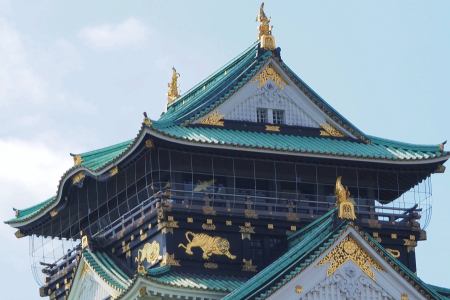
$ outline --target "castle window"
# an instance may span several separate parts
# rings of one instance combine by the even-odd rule
[[[282,110],[273,110],[273,124],[284,124],[284,111]]]
[[[259,108],[257,110],[257,122],[260,123],[267,123],[267,109],[263,109]]]

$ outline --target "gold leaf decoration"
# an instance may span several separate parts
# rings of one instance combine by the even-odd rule
[[[280,130],[280,126],[265,125],[266,127],[266,129],[264,130],[269,131],[275,131],[279,132]]]
[[[212,114],[198,122],[200,124],[210,125],[219,126],[224,126],[224,122],[220,120],[222,120],[225,116],[226,115],[218,115],[218,110],[217,110],[212,113]]]
[[[268,80],[272,80],[281,90],[285,90],[282,84],[280,83],[283,83],[288,86],[290,85],[277,71],[274,66],[270,63],[252,82],[257,82],[258,80],[260,81],[258,87],[259,88],[261,88]]]
[[[374,273],[371,269],[371,267],[375,268],[376,270],[385,271],[366,251],[349,236],[347,236],[330,252],[315,266],[321,266],[330,263],[330,265],[327,271],[327,277],[334,273],[338,269],[348,261],[350,260],[356,264],[359,268],[371,278],[375,281],[375,277]]]
[[[326,136],[341,137],[345,137],[345,135],[343,134],[335,127],[328,121],[326,121],[326,124],[328,125],[320,124],[320,126],[326,131],[321,130],[319,135]]]

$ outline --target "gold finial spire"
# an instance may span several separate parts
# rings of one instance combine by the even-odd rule
[[[335,196],[337,199],[336,205],[334,206],[339,206],[339,211],[338,216],[342,219],[356,219],[355,213],[354,210],[354,206],[352,202],[349,198],[350,194],[347,187],[344,188],[342,184],[341,185],[341,180],[341,176],[337,178],[335,189]]]
[[[177,84],[177,80],[180,75],[181,74],[177,73],[175,68],[172,68],[173,72],[172,79],[171,83],[168,83],[169,90],[167,94],[166,94],[168,97],[168,103],[170,103],[172,102],[180,96],[181,93],[182,92],[176,89],[179,87],[179,84]]]
[[[273,36],[272,35],[272,30],[273,26],[269,27],[270,17],[268,19],[264,12],[264,3],[262,3],[260,9],[260,11],[256,19],[256,21],[261,23],[259,27],[258,26],[259,31],[258,40],[261,40],[261,47],[267,50],[273,50],[276,48],[275,44],[275,40]]]

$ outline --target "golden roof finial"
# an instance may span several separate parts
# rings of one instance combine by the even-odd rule
[[[256,21],[261,23],[260,24],[258,28],[259,30],[258,40],[261,40],[261,45],[264,49],[269,50],[273,50],[276,48],[275,45],[275,40],[273,36],[272,35],[272,30],[273,26],[269,26],[270,21],[271,17],[267,18],[267,17],[264,12],[264,3],[261,4],[259,15],[258,13],[256,20]]]
[[[356,219],[354,208],[353,201],[352,199],[349,199],[350,193],[347,187],[344,188],[341,182],[342,177],[340,175],[337,179],[335,189],[335,196],[337,199],[336,205],[334,206],[339,206],[339,212],[338,216],[342,219]]]
[[[180,78],[180,74],[176,72],[176,70],[173,66],[172,70],[173,70],[172,80],[171,83],[168,83],[169,90],[167,94],[166,94],[168,97],[168,103],[170,103],[172,102],[180,96],[181,93],[182,92],[176,89],[179,87],[179,84],[177,84],[177,80],[179,76]]]
[[[271,35],[271,33],[273,26],[270,26],[270,28],[269,28],[270,16],[268,19],[264,12],[264,3],[261,4],[259,15],[258,13],[256,20],[258,23],[258,21],[262,24],[258,27],[259,31],[258,40],[264,35]]]

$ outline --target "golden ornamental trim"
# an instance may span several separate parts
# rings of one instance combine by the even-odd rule
[[[180,74],[175,71],[177,70],[173,67],[172,69],[173,73],[171,82],[169,83],[168,84],[169,90],[167,94],[166,94],[168,97],[168,103],[170,103],[177,99],[180,95],[181,93],[182,92],[178,90],[179,85],[177,82],[178,77],[180,77]]]
[[[146,147],[149,148],[153,148],[154,146],[153,142],[150,138],[149,140],[146,140]]]
[[[299,285],[298,284],[295,288],[295,292],[298,293],[302,293],[303,291],[302,287]]]
[[[16,238],[21,238],[25,236],[25,235],[20,232],[20,229],[16,231],[15,234]]]
[[[226,116],[224,115],[218,115],[218,110],[216,110],[210,115],[198,122],[200,124],[210,125],[219,126],[224,126],[224,121],[220,121]]]
[[[76,165],[82,163],[84,161],[81,157],[80,155],[75,155],[74,157],[73,155],[74,165]]]
[[[273,36],[272,35],[272,30],[273,26],[269,26],[270,20],[270,16],[268,19],[266,16],[263,9],[264,9],[264,3],[261,4],[259,15],[258,13],[256,20],[260,22],[260,26],[258,27],[259,31],[258,40],[261,40],[261,47],[267,50],[273,50],[276,48],[275,44],[275,40]]]
[[[252,259],[249,260],[243,259],[244,265],[241,266],[243,267],[242,271],[253,272],[257,272],[256,267],[257,269],[257,266],[253,266],[252,263]]]
[[[82,181],[85,177],[85,174],[84,176],[83,171],[80,172],[75,175],[74,176],[72,179],[73,180],[73,184],[76,184]]]
[[[327,270],[327,277],[331,275],[338,269],[348,261],[350,260],[356,265],[365,273],[371,278],[375,281],[375,277],[374,273],[371,269],[371,267],[377,270],[381,271],[385,271],[370,255],[368,252],[357,243],[355,242],[353,238],[348,235],[330,252],[315,266],[322,266],[326,264],[326,263],[330,263],[329,267]]]
[[[151,243],[146,243],[143,248],[144,249],[138,249],[138,253],[136,259],[135,257],[135,262],[137,262],[140,266],[146,259],[148,263],[153,264],[158,261],[162,259],[162,257],[160,254],[160,244],[155,240]]]
[[[51,218],[52,217],[53,217],[57,215],[59,213],[55,210],[54,210],[50,211]]]
[[[320,130],[320,135],[323,136],[343,137],[345,137],[346,136],[335,127],[333,126],[331,122],[327,121],[326,122],[327,125],[321,124],[319,125],[326,131]]]
[[[188,255],[193,255],[191,248],[196,247],[200,247],[203,251],[203,259],[208,260],[213,254],[220,255],[225,255],[233,260],[237,257],[229,252],[230,245],[229,241],[225,238],[217,236],[213,237],[203,233],[196,234],[188,230],[185,235],[188,242],[186,246],[181,243],[177,246],[185,248]],[[191,241],[189,238],[189,235],[193,237]]]
[[[87,236],[83,236],[82,239],[82,249],[84,249],[88,247],[89,245],[89,237]]]
[[[163,260],[160,265],[161,266],[169,265],[172,266],[180,266],[179,260],[175,260],[174,255],[174,254],[171,255],[167,253],[163,256]]]
[[[205,268],[213,269],[217,269],[218,268],[218,264],[216,263],[209,262],[205,262],[204,267],[205,265]]]
[[[203,211],[205,215],[216,215],[216,211],[213,210],[213,207],[209,206],[203,206]]]
[[[396,258],[400,257],[400,251],[388,248],[386,248],[387,251],[395,258]]]
[[[335,196],[337,199],[336,205],[334,206],[339,206],[339,210],[338,214],[339,218],[344,219],[349,219],[353,220],[356,219],[353,202],[352,204],[349,199],[350,193],[347,186],[345,189],[341,183],[342,176],[339,176],[337,179],[335,188],[334,193],[335,191]]]
[[[248,218],[258,219],[258,214],[256,214],[254,210],[249,209],[245,209],[244,211],[245,213],[245,217]]]
[[[110,176],[113,177],[115,175],[119,172],[118,170],[118,166],[116,166],[109,171],[110,172]]]
[[[266,127],[265,130],[268,131],[274,131],[279,132],[280,130],[280,126],[266,125],[264,126]]]
[[[245,226],[240,226],[239,225],[240,229],[239,233],[255,233],[254,231],[255,227]]]
[[[261,88],[268,80],[272,80],[281,90],[284,90],[284,86],[280,83],[283,83],[288,86],[290,86],[290,84],[286,81],[282,75],[280,75],[272,63],[270,63],[267,67],[262,70],[260,74],[254,79],[253,78],[252,82],[256,82],[259,80],[258,88]]]
[[[217,227],[213,224],[204,224],[203,222],[202,227],[204,230],[215,230],[216,228]]]
[[[92,275],[92,273],[89,267],[88,266],[87,262],[85,262],[85,263],[82,270],[81,274],[82,282],[84,282],[85,277],[88,272],[91,277]]]

